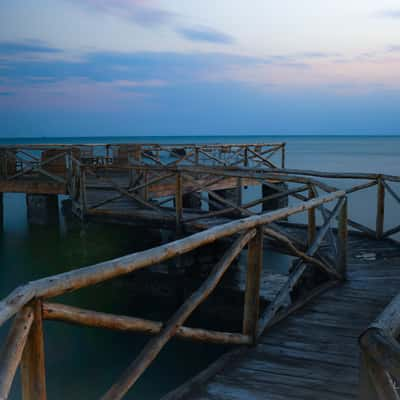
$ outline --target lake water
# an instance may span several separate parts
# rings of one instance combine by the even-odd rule
[[[144,249],[158,243],[143,239],[141,232],[129,227],[91,224],[83,228],[78,221],[66,221],[61,216],[59,224],[40,227],[27,225],[26,215],[25,196],[16,194],[6,194],[5,199],[5,221],[0,236],[0,297],[4,297],[14,288],[24,282]],[[55,322],[45,322],[45,332],[49,399],[83,399],[98,398],[120,374],[139,352],[148,338],[141,335],[111,332],[103,330],[77,327]],[[287,142],[287,167],[327,171],[378,172],[400,176],[400,166],[398,159],[400,152],[400,137],[329,137],[303,136],[283,137],[279,136],[189,137],[64,138],[20,139],[11,140],[0,139],[0,144],[11,143],[112,143],[130,142],[165,143],[224,143]],[[202,369],[221,354],[225,349],[217,346],[171,341],[126,398],[131,399],[156,399]],[[78,291],[60,299],[68,303],[101,311],[108,311],[163,320],[172,310],[159,304],[145,306],[128,300],[130,291],[114,281],[97,287]],[[368,225],[373,226],[375,219],[374,209],[375,195],[372,189],[366,194],[354,194],[350,203],[351,218],[358,218]],[[400,207],[387,198],[387,228],[398,220]],[[12,399],[19,399],[19,383],[17,379],[13,389]],[[351,186],[348,182],[334,182],[337,187]],[[7,330],[4,326],[0,331],[2,341]]]

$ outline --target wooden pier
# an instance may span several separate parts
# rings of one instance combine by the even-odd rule
[[[396,187],[400,182],[400,177],[379,174],[323,172],[285,169],[285,144],[229,145],[183,145],[162,146],[152,145],[38,146],[2,148],[0,191],[28,192],[38,186],[36,194],[54,195],[56,186],[71,198],[73,211],[80,219],[168,228],[176,232],[176,240],[148,250],[31,282],[16,289],[0,303],[0,325],[14,319],[0,357],[0,399],[7,399],[17,368],[21,364],[23,400],[46,399],[45,345],[43,341],[43,318],[99,328],[145,333],[153,336],[137,357],[104,395],[102,400],[121,399],[133,386],[171,338],[230,345],[234,348],[197,376],[163,399],[233,399],[364,399],[368,400],[399,399],[398,384],[400,380],[400,349],[397,339],[400,332],[400,272],[399,221],[387,221],[388,207],[398,206],[400,199]],[[183,257],[217,242],[223,242],[225,250],[214,266],[168,321],[156,321],[77,308],[50,301],[54,297],[175,260],[177,269]],[[238,269],[238,260],[245,258],[245,274],[242,306],[236,310],[242,321],[242,329],[235,331],[212,330],[186,324],[189,318],[222,285],[227,274]],[[374,227],[348,216],[354,193],[368,191],[375,191],[376,202],[367,207],[375,217]],[[277,283],[268,281],[268,252],[272,249],[295,257],[289,273]],[[276,285],[273,295],[262,298],[263,289]],[[44,192],[51,182],[54,191]]]

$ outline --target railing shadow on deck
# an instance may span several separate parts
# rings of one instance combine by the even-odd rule
[[[220,225],[164,245],[109,261],[31,282],[16,289],[0,303],[0,326],[13,317],[13,321],[0,357],[0,399],[7,399],[17,368],[21,365],[23,399],[46,399],[45,349],[43,339],[43,319],[57,320],[93,327],[146,333],[154,336],[123,374],[101,399],[121,399],[140,377],[170,339],[174,337],[205,342],[238,345],[254,345],[265,329],[280,320],[329,287],[346,278],[347,203],[345,191],[339,191],[305,201],[295,206],[244,218]],[[49,302],[48,299],[142,269],[179,256],[218,240],[230,238],[232,243],[201,285],[165,323],[137,318],[101,313]],[[222,332],[188,327],[183,324],[198,306],[214,291],[222,277],[245,248],[247,248],[247,275],[244,299],[243,327],[241,332]],[[290,249],[299,258],[291,270],[286,283],[270,304],[260,313],[260,279],[263,255],[263,235],[271,235]],[[313,218],[308,218],[313,235],[305,250],[299,249],[283,234],[274,230],[274,223],[290,216],[305,212],[309,214],[327,204],[334,204],[333,210],[321,227],[316,227]],[[310,269],[322,271],[327,279],[302,296],[293,297],[293,291]],[[338,218],[335,240],[336,253],[334,259],[327,259],[320,250],[322,242],[326,239],[336,218]]]

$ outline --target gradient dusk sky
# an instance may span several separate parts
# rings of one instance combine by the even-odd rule
[[[0,137],[117,135],[310,134],[400,134],[400,4],[398,0],[196,0],[2,0],[0,4]]]

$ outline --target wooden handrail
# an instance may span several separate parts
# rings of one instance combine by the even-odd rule
[[[55,303],[43,302],[43,318],[47,320],[53,320],[91,327],[122,331],[139,332],[154,335],[159,333],[163,326],[163,322],[149,320],[135,317],[116,315],[89,310]],[[243,345],[251,343],[251,337],[242,334],[222,332],[206,329],[194,328],[182,326],[176,331],[176,336],[182,339],[217,344]]]
[[[342,190],[325,196],[307,201],[292,207],[288,207],[260,215],[239,219],[192,235],[188,237],[147,250],[112,260],[34,281],[18,288],[0,302],[0,326],[31,300],[35,298],[50,298],[85,287],[153,265],[226,237],[231,236],[243,231],[255,228],[258,226],[265,225],[335,200],[346,196]]]
[[[252,229],[239,237],[232,245],[215,266],[208,277],[198,289],[194,292],[168,321],[158,335],[149,341],[132,364],[128,368],[121,377],[101,399],[104,400],[120,400],[139,378],[145,370],[156,357],[168,341],[174,336],[176,332],[193,312],[212,292],[234,260],[239,255],[241,251],[254,236],[256,232]]]
[[[370,392],[368,400],[398,400],[400,397],[396,386],[400,379],[400,344],[397,339],[400,333],[400,295],[397,295],[378,317],[359,338],[359,342],[363,354],[361,368],[364,372],[360,381],[360,393]]]
[[[30,400],[37,399],[44,400],[46,396],[42,319],[51,319],[89,326],[148,333],[154,335],[125,373],[104,396],[103,400],[120,399],[137,380],[169,340],[175,336],[180,338],[215,343],[241,345],[254,344],[258,337],[262,322],[259,317],[260,278],[262,262],[263,246],[262,236],[265,232],[284,242],[282,234],[266,227],[268,225],[274,226],[274,222],[292,215],[320,207],[324,204],[336,201],[336,206],[306,253],[296,249],[296,255],[305,259],[300,262],[304,267],[295,270],[289,277],[290,285],[284,287],[286,299],[308,265],[319,265],[318,260],[312,257],[320,245],[328,230],[329,223],[342,209],[345,202],[345,191],[340,191],[321,197],[313,198],[298,205],[281,209],[260,215],[251,216],[220,225],[179,240],[113,260],[31,282],[18,288],[0,302],[0,325],[16,313],[20,316],[30,308],[32,319],[28,321],[30,330],[25,336],[16,328],[11,331],[4,356],[0,360],[0,393],[4,399],[7,397],[16,368],[21,360],[22,368],[24,399]],[[165,325],[160,322],[130,317],[107,314],[49,303],[43,300],[82,288],[162,262],[208,244],[227,237],[232,237],[236,239],[199,288],[188,299]],[[214,290],[226,271],[247,244],[248,250],[247,278],[243,324],[243,333],[232,333],[185,327],[183,324],[192,313]],[[322,269],[335,279],[342,276],[343,271],[337,272],[329,265],[322,263]],[[281,290],[274,304],[283,296]],[[14,321],[14,326],[19,324],[18,316]],[[13,348],[19,349],[10,357]],[[86,167],[81,166],[80,170],[84,172]],[[273,313],[272,320],[277,316]]]

